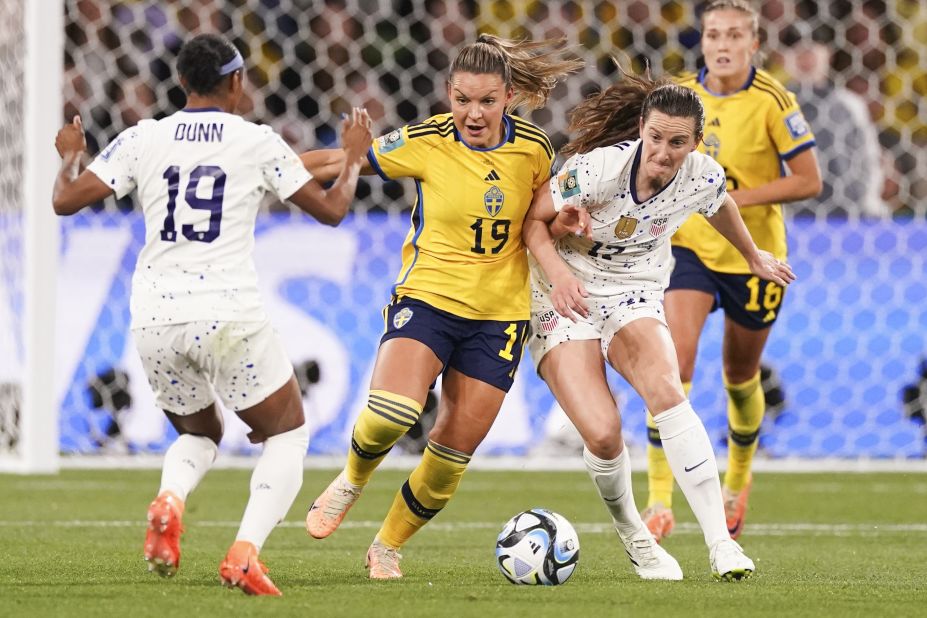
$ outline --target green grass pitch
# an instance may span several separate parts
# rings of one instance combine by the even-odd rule
[[[664,543],[685,570],[684,582],[646,582],[637,580],[587,476],[581,472],[468,472],[454,501],[403,549],[403,581],[368,582],[363,565],[365,551],[405,474],[391,469],[378,472],[341,530],[325,541],[312,540],[303,531],[302,519],[309,503],[334,475],[334,471],[306,470],[304,486],[285,523],[273,533],[261,554],[284,598],[251,598],[218,585],[217,566],[234,537],[245,502],[250,471],[213,470],[187,502],[181,570],[168,581],[148,572],[141,556],[145,511],[159,484],[158,471],[68,471],[52,477],[0,476],[0,616],[319,616],[552,616],[574,618],[598,616],[816,616],[927,616],[927,475],[912,473],[757,474],[742,544],[758,566],[756,575],[743,583],[720,583],[711,579],[704,541],[679,491],[676,495],[677,532]],[[511,515],[537,505],[564,514],[578,529],[582,550],[577,571],[566,585],[548,588],[510,585],[496,569],[493,551],[496,534]],[[643,504],[646,479],[635,474],[638,504]]]

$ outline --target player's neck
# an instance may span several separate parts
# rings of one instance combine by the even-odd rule
[[[710,92],[721,95],[730,95],[742,89],[750,75],[751,68],[749,66],[742,72],[728,76],[722,76],[709,72],[705,78],[705,86]]]
[[[229,105],[228,101],[223,99],[221,100],[216,97],[211,97],[203,96],[192,93],[188,95],[186,104],[184,107],[185,110],[215,108],[227,113],[232,113],[232,110],[228,109]]]

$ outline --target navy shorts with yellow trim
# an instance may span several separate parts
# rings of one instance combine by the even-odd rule
[[[394,338],[407,338],[419,341],[429,347],[443,363],[443,371],[452,368],[470,377],[480,380],[507,392],[511,388],[522,353],[529,321],[499,321],[466,319],[436,308],[422,301],[405,297],[385,307],[386,330],[381,339],[381,343]]]
[[[682,289],[689,289],[702,291],[714,296],[715,301],[711,311],[722,308],[726,316],[741,326],[753,330],[762,330],[771,326],[779,316],[785,289],[772,281],[763,280],[752,274],[731,274],[714,271],[707,268],[694,252],[686,248],[673,246],[672,251],[675,262],[667,290]]]

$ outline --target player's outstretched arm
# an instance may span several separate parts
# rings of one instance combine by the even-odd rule
[[[547,183],[543,183],[536,191],[523,225],[522,236],[526,246],[537,261],[552,284],[551,299],[555,310],[564,317],[576,321],[576,314],[585,318],[588,314],[588,308],[584,299],[588,294],[583,285],[572,273],[555,248],[549,225],[558,218]]]
[[[721,208],[711,217],[707,218],[708,222],[742,254],[748,263],[752,273],[765,280],[770,280],[780,285],[785,286],[794,281],[796,277],[788,264],[777,259],[769,252],[758,249],[747,228],[733,199],[727,194]]]
[[[298,156],[306,169],[321,183],[325,183],[337,178],[343,168],[346,157],[346,153],[344,148],[310,150]],[[365,158],[360,169],[360,175],[372,175],[376,172]],[[369,141],[366,146],[370,146]]]
[[[86,142],[80,117],[76,115],[71,123],[66,125],[57,133],[55,145],[62,160],[62,165],[57,175],[53,192],[53,207],[57,215],[72,215],[88,205],[98,202],[112,194],[112,189],[90,171],[80,171],[80,163],[86,149]]]
[[[371,122],[366,110],[354,107],[351,117],[344,120],[342,126],[342,141],[344,147],[339,158],[341,162],[338,174],[334,184],[327,190],[320,185],[318,177],[315,177],[290,196],[289,200],[322,223],[329,225],[337,225],[344,217],[355,194],[358,177],[366,162],[366,154],[372,139]]]

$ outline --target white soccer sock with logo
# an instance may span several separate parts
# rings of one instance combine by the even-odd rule
[[[263,451],[257,463],[251,478],[251,495],[243,516],[236,540],[243,540],[254,544],[259,551],[275,526],[284,518],[300,489],[303,478],[303,465],[309,442],[309,428],[304,424],[298,428],[269,438],[264,443]]]
[[[594,455],[584,446],[583,457],[588,472],[613,520],[615,526],[622,539],[632,539],[645,525],[638,512],[632,490],[630,459],[626,445],[615,459],[605,460]]]
[[[161,484],[158,494],[169,491],[185,502],[188,495],[195,489],[215,460],[217,453],[217,446],[210,438],[188,434],[181,434],[168,449],[165,454],[162,469]]]
[[[701,527],[707,544],[710,548],[715,542],[730,538],[726,523],[716,460],[709,437],[701,421],[687,400],[674,407],[654,416],[665,454],[674,475]]]

